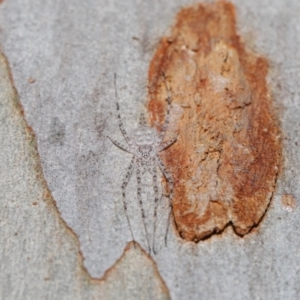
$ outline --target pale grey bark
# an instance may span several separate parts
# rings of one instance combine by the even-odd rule
[[[76,274],[80,268],[76,251],[81,248],[85,266],[92,277],[100,278],[121,256],[127,243],[131,240],[121,202],[121,185],[130,157],[111,145],[106,138],[107,134],[121,140],[115,113],[113,85],[113,73],[117,72],[121,110],[126,128],[133,129],[147,99],[147,74],[149,63],[159,39],[169,31],[177,11],[183,6],[193,4],[188,0],[166,1],[61,1],[7,0],[0,6],[1,43],[3,52],[7,56],[26,119],[36,135],[45,178],[60,213],[56,212],[50,200],[48,205],[42,201],[44,188],[32,169],[26,151],[30,151],[20,116],[16,117],[17,123],[13,123],[12,92],[2,64],[1,89],[1,208],[1,244],[6,246],[1,254],[0,294],[6,299],[87,299],[101,296],[105,299],[159,299],[152,294],[155,290],[163,299],[168,294],[161,286],[160,279],[144,254],[131,257],[122,268],[132,286],[124,278],[124,284],[112,289],[115,294],[109,294],[109,285],[89,283]],[[160,250],[153,259],[173,299],[296,299],[300,291],[300,240],[298,236],[300,211],[298,201],[300,194],[299,116],[300,110],[300,1],[249,1],[235,0],[239,30],[248,47],[269,59],[270,63],[269,85],[277,107],[283,135],[283,166],[273,201],[259,229],[242,239],[229,230],[208,240],[195,244],[181,240],[171,227],[167,248],[160,240]],[[136,186],[132,179],[128,196],[133,206],[130,213],[137,241],[146,249],[145,239],[136,198]],[[281,203],[282,194],[293,194],[297,201],[296,209],[288,212]],[[148,211],[153,207],[153,195],[149,184],[145,187]],[[75,237],[67,233],[66,228],[59,218],[63,219],[79,238],[79,247]],[[143,275],[148,272],[154,272],[149,286]],[[161,219],[165,216],[164,198],[160,209]],[[165,227],[163,221],[157,233],[161,237]]]

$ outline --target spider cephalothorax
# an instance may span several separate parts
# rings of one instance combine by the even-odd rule
[[[154,145],[154,143],[156,140],[157,134],[156,130],[150,127],[146,126],[140,126],[135,130],[133,134],[135,143],[139,146],[149,146]]]
[[[135,148],[135,153],[137,157],[139,157],[144,160],[148,160],[152,157],[156,155],[155,149],[157,140],[157,134],[156,130],[150,127],[143,124],[143,125],[138,127],[133,133],[133,140]],[[141,115],[141,119],[142,119],[143,119],[143,115]]]
[[[157,178],[157,165],[169,183],[170,198],[170,202],[168,216],[168,223],[169,225],[172,201],[173,185],[172,179],[159,156],[159,152],[165,149],[171,145],[176,141],[176,137],[167,142],[163,142],[164,137],[169,123],[171,99],[164,75],[163,76],[165,85],[167,92],[167,114],[161,132],[159,132],[154,128],[150,127],[147,123],[144,114],[141,114],[138,127],[133,132],[130,136],[129,136],[124,128],[119,111],[119,105],[117,101],[118,121],[120,130],[126,142],[125,146],[110,138],[111,141],[119,148],[133,155],[132,161],[129,166],[124,180],[122,186],[122,195],[124,210],[128,223],[132,238],[134,241],[134,237],[127,211],[127,203],[125,197],[125,189],[133,173],[134,169],[136,169],[137,186],[137,195],[141,210],[146,237],[148,243],[149,253],[151,251],[145,219],[145,215],[143,207],[141,192],[141,174],[147,171],[152,175],[153,181],[153,187],[155,196],[153,239],[152,248],[154,253],[155,236],[158,200],[159,200]],[[117,99],[116,78],[116,74],[114,79],[116,99]],[[166,242],[167,231],[166,231],[165,242]]]

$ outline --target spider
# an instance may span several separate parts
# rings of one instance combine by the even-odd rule
[[[116,74],[114,74],[114,85],[116,101],[116,105],[118,116],[118,126],[127,144],[124,145],[108,137],[112,143],[122,150],[133,155],[133,156],[122,184],[122,198],[124,210],[131,235],[133,241],[135,241],[132,228],[128,214],[125,194],[126,192],[126,187],[135,169],[136,169],[137,189],[137,196],[141,212],[149,253],[151,252],[148,232],[145,220],[146,219],[142,201],[141,175],[148,171],[152,175],[154,195],[155,196],[153,218],[154,216],[152,248],[155,255],[155,238],[157,214],[157,210],[159,198],[159,193],[157,179],[157,165],[168,182],[169,188],[169,203],[166,234],[165,235],[165,244],[167,244],[167,237],[170,220],[170,216],[172,208],[173,185],[173,181],[159,156],[159,152],[163,151],[174,143],[177,139],[177,136],[168,141],[163,141],[170,119],[170,115],[171,99],[170,92],[166,83],[166,79],[164,74],[162,74],[167,94],[167,114],[161,132],[158,131],[147,124],[145,116],[143,113],[140,115],[139,124],[132,134],[128,135],[124,127],[119,111],[118,97],[116,83]]]

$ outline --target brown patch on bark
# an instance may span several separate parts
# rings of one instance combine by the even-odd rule
[[[225,2],[220,2],[212,4],[199,5],[183,9],[179,13],[170,37],[163,38],[151,62],[149,70],[149,104],[148,108],[151,113],[151,123],[159,129],[165,117],[166,107],[166,93],[162,80],[161,72],[165,73],[171,90],[173,104],[168,136],[180,133],[177,142],[162,154],[164,161],[174,180],[173,212],[176,225],[180,235],[187,240],[198,241],[223,230],[230,222],[238,235],[245,235],[260,222],[267,209],[274,190],[281,156],[281,146],[278,127],[272,112],[272,100],[268,92],[266,80],[268,69],[268,63],[266,59],[246,50],[236,31],[235,10],[232,4]],[[178,120],[172,122],[176,113]]]

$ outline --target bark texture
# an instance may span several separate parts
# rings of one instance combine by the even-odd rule
[[[236,28],[231,4],[196,5],[189,0],[153,1],[54,0],[50,1],[20,0],[5,0],[0,4],[1,49],[9,62],[0,56],[0,261],[0,299],[283,299],[297,299],[300,292],[299,220],[300,178],[299,123],[300,107],[300,50],[299,1],[267,0],[254,1],[232,0],[236,13]],[[181,224],[181,237],[174,223],[170,227],[167,244],[163,242],[166,226],[167,198],[161,197],[156,237],[160,244],[156,255],[146,253],[146,242],[137,195],[136,180],[131,180],[127,190],[128,210],[136,241],[133,247],[122,204],[121,185],[131,158],[111,144],[106,135],[122,140],[117,122],[112,74],[117,73],[120,110],[127,132],[137,127],[138,115],[149,107],[154,125],[158,127],[166,111],[159,101],[164,101],[165,95],[156,76],[161,67],[155,65],[159,49],[162,53],[183,59],[182,65],[174,65],[181,72],[175,72],[172,64],[167,66],[168,83],[174,91],[174,103],[169,134],[180,132],[178,143],[170,148],[166,160],[169,172],[178,180],[177,165],[194,169],[201,166],[195,181],[187,178],[196,194],[202,189],[197,184],[205,184],[202,194],[205,199],[197,206],[192,202],[181,204],[176,190],[174,205],[176,222]],[[231,219],[241,236],[257,223],[269,202],[271,191],[274,195],[263,220],[251,233],[241,237],[235,234],[232,226],[226,227],[222,233],[196,243],[186,240],[203,239],[205,226],[219,230]],[[152,229],[154,200],[153,189],[145,174],[142,197],[148,225]],[[273,100],[282,135],[282,166],[273,192],[278,156],[276,136],[270,99]],[[183,68],[189,58],[201,67],[196,75],[199,91],[184,75],[194,72],[194,65]],[[190,26],[185,17],[200,13],[207,22]],[[149,78],[151,91],[160,96],[146,104]],[[228,206],[218,198],[227,192],[233,197]],[[178,22],[184,26],[168,32],[180,11]],[[178,95],[186,85],[193,97]],[[189,152],[194,144],[199,153]],[[214,195],[216,181],[220,185]],[[170,41],[160,39],[169,35]],[[173,45],[180,46],[176,53]],[[223,127],[218,114],[224,119]],[[177,82],[182,79],[182,88]]]
[[[178,134],[178,140],[164,156],[167,165],[174,177],[175,195],[173,202],[173,209],[176,225],[180,235],[185,239],[196,242],[213,234],[222,232],[228,224],[232,225],[237,234],[243,236],[259,223],[266,211],[274,191],[281,158],[281,144],[278,127],[279,123],[275,120],[272,100],[268,91],[266,80],[268,69],[268,63],[266,59],[247,51],[236,31],[235,11],[233,5],[227,2],[218,2],[213,4],[197,5],[179,11],[175,25],[170,36],[163,39],[151,62],[149,73],[150,110],[153,124],[161,123],[166,104],[166,91],[164,87],[162,73],[167,76],[171,90],[175,116],[181,109],[182,115],[170,124],[172,135]]]

